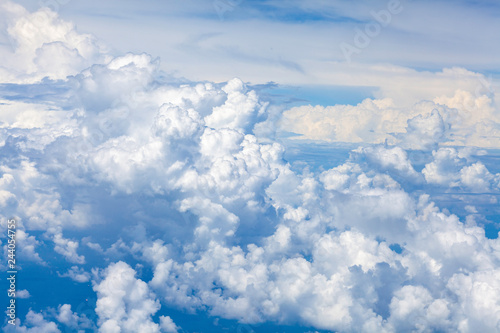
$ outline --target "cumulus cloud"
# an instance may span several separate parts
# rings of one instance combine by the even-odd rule
[[[130,266],[123,262],[118,262],[109,266],[103,273],[103,279],[99,283],[95,283],[93,288],[97,292],[98,298],[96,306],[96,312],[99,317],[99,332],[114,332],[118,331],[129,332],[137,332],[141,331],[154,332],[160,332],[160,325],[153,322],[151,317],[159,310],[160,306],[154,295],[149,289],[148,285],[143,281],[134,277],[136,273]],[[173,322],[168,322],[168,319],[163,319],[162,324],[171,329],[176,327]]]
[[[380,99],[367,99],[356,105],[314,106],[309,105],[294,107],[284,112],[280,125],[280,130],[300,134],[299,139],[319,140],[340,142],[367,143],[381,143],[385,141],[396,144],[408,149],[419,149],[428,150],[435,149],[440,145],[465,145],[494,148],[500,146],[498,139],[500,120],[494,100],[488,95],[474,91],[457,90],[452,96],[436,96],[433,101],[423,100],[412,105],[402,104],[396,104],[390,98]]]
[[[31,236],[21,229],[16,230],[16,242],[18,243],[20,256],[27,260],[31,260],[35,262],[43,265],[45,263],[37,252],[36,249],[40,242],[33,236]],[[5,249],[6,252],[6,246]]]
[[[238,78],[222,84],[169,82],[158,69],[158,60],[146,54],[127,54],[109,59],[92,37],[81,34],[46,8],[32,14],[5,0],[1,4],[10,18],[10,33],[19,44],[14,51],[27,66],[17,74],[3,68],[4,82],[33,82],[32,89],[48,89],[36,103],[29,102],[27,96],[5,97],[1,128],[0,204],[3,222],[8,215],[18,217],[19,254],[39,264],[52,264],[53,253],[73,266],[58,276],[83,283],[93,280],[99,332],[180,332],[175,316],[157,315],[162,306],[193,312],[206,311],[209,315],[251,324],[267,322],[304,325],[319,329],[344,332],[451,331],[473,332],[498,330],[500,319],[495,301],[498,288],[499,240],[487,238],[479,222],[484,211],[468,202],[465,218],[439,206],[432,195],[457,191],[495,196],[500,190],[500,176],[484,156],[467,148],[443,147],[447,145],[474,145],[498,148],[498,116],[492,97],[464,91],[403,106],[389,98],[367,99],[357,105],[301,106],[283,112],[281,130],[300,134],[306,139],[362,143],[347,159],[328,169],[297,168],[284,160],[286,145],[275,142],[264,128],[277,121],[259,95]],[[31,309],[19,329],[25,332],[58,332],[60,328],[95,329],[93,322],[68,304],[61,304],[53,311],[59,325]],[[416,165],[410,155],[417,148],[429,159]],[[149,281],[141,269],[153,273]]]
[[[450,148],[443,148],[432,152],[434,160],[426,165],[422,172],[427,182],[432,184],[447,185],[452,187],[458,185],[457,181],[458,181],[457,173],[465,163],[463,156],[460,156],[456,149]]]
[[[259,99],[254,91],[245,92],[246,88],[241,80],[232,80],[221,89],[227,94],[227,99],[224,104],[213,109],[212,113],[205,117],[206,126],[217,129],[223,128],[242,129],[247,128],[255,123],[258,116],[263,114],[266,104],[259,103]]]
[[[54,244],[55,242],[54,250],[65,257],[69,262],[81,264],[85,263],[85,258],[82,256],[77,254],[76,251],[79,245],[78,242],[63,238],[60,234],[54,234]]]
[[[68,331],[81,332],[95,329],[95,325],[84,315],[77,314],[72,311],[70,303],[57,306],[57,310],[49,308],[48,311],[37,313],[30,309],[23,321],[16,317],[16,325],[6,324],[3,328],[4,332],[47,333],[55,333]]]
[[[368,169],[376,170],[382,173],[389,172],[391,176],[400,178],[405,180],[405,182],[412,182],[417,183],[421,180],[421,176],[414,168],[409,159],[407,152],[399,146],[391,147],[386,147],[379,145],[375,146],[360,148],[352,151],[351,158],[359,164],[368,163]]]
[[[441,330],[450,330],[448,317],[450,313],[447,301],[442,299],[434,300],[428,290],[421,286],[405,286],[395,293],[390,305],[391,311],[391,322],[396,330],[415,330],[420,331],[429,329],[434,331]]]
[[[180,329],[173,321],[169,316],[160,316],[160,326],[163,332],[170,333],[176,333]]]
[[[77,282],[82,283],[88,282],[90,279],[90,274],[83,269],[84,268],[80,268],[77,266],[72,266],[66,273],[60,274],[58,275],[61,277],[68,277]]]
[[[75,74],[94,63],[105,61],[106,57],[103,48],[92,35],[78,33],[73,24],[60,19],[56,13],[47,8],[43,8],[31,14],[21,6],[10,1],[2,1],[1,6],[3,19],[8,23],[7,29],[13,50],[3,48],[0,53],[2,64],[0,71],[4,82],[34,82],[46,77],[53,79],[64,79],[69,75]]]
[[[252,323],[270,320],[289,322],[296,318],[303,323],[320,328],[345,331],[357,326],[359,330],[386,330],[417,329],[450,330],[458,324],[451,319],[453,299],[441,293],[437,287],[465,267],[470,270],[495,266],[490,260],[496,261],[482,230],[476,226],[464,227],[455,216],[443,214],[425,196],[414,202],[393,178],[380,172],[385,172],[406,182],[424,178],[412,166],[404,150],[377,146],[356,150],[351,162],[323,173],[324,191],[332,191],[333,196],[323,193],[313,179],[300,178],[290,173],[285,182],[277,180],[269,188],[268,194],[277,208],[284,209],[283,216],[286,225],[279,226],[264,248],[252,244],[246,251],[239,247],[225,247],[213,242],[199,260],[182,264],[169,260],[157,265],[151,285],[170,303],[187,308],[210,305],[213,314]],[[362,232],[347,231],[320,236],[327,224],[346,227],[337,221],[348,221],[350,227],[359,228]],[[352,292],[345,292],[346,282],[358,280],[371,284],[358,291],[365,296],[359,298],[357,291],[361,286],[356,283]],[[311,260],[289,258],[283,261],[283,255],[312,250]],[[378,285],[375,276],[392,273],[391,284]],[[399,255],[389,248],[392,242],[404,243],[404,252]],[[322,219],[322,211],[334,213],[334,221]],[[472,251],[482,258],[471,262],[466,257]],[[331,289],[332,296],[327,302],[313,295],[330,294]],[[413,281],[411,287],[396,290],[405,281]],[[285,187],[290,183],[296,192],[289,196]],[[214,285],[221,287],[215,294],[209,288]],[[286,297],[282,296],[281,286],[287,286]],[[411,306],[418,308],[423,313],[416,315]],[[387,243],[375,240],[380,237],[387,239]],[[335,319],[325,320],[332,317],[327,313],[336,313]],[[311,281],[312,285],[306,287],[306,281]],[[413,302],[416,297],[422,304]],[[383,316],[389,319],[384,325]],[[186,284],[195,289],[185,289]],[[427,286],[418,286],[419,281]]]
[[[57,326],[58,325],[54,322],[46,320],[42,314],[34,312],[30,309],[26,315],[24,322],[16,318],[16,325],[12,325],[8,324],[4,327],[4,332],[11,332],[34,333],[59,333],[61,332]]]
[[[63,304],[58,307],[58,311],[56,315],[56,318],[59,323],[61,323],[68,328],[79,332],[90,329],[95,329],[95,325],[85,315],[81,315],[76,313],[71,310],[71,304]]]
[[[199,260],[182,264],[169,260],[157,265],[151,285],[164,295],[166,301],[187,308],[209,305],[213,314],[252,323],[273,320],[287,322],[297,321],[320,328],[345,331],[353,330],[404,330],[411,329],[454,330],[460,324],[454,320],[452,312],[456,304],[451,290],[443,291],[448,281],[462,270],[494,269],[498,259],[490,249],[483,230],[475,226],[464,227],[454,215],[446,216],[424,197],[419,199],[418,206],[408,208],[408,215],[402,220],[409,232],[396,238],[404,244],[404,252],[400,255],[391,250],[388,243],[376,241],[377,235],[387,236],[391,227],[378,226],[379,230],[365,229],[365,234],[356,231],[334,232],[320,237],[311,235],[314,242],[304,243],[293,228],[279,227],[273,238],[286,248],[290,237],[298,240],[291,243],[311,246],[312,256],[311,261],[301,258],[279,259],[284,247],[277,247],[271,242],[264,248],[252,245],[245,251],[238,247],[223,247],[214,243]],[[397,289],[405,281],[412,281],[409,286]],[[472,252],[477,260],[466,259]],[[387,316],[388,320],[385,324],[381,316]],[[379,278],[387,279],[380,285]],[[394,294],[388,297],[391,287]],[[186,284],[194,288],[186,290]],[[214,284],[220,288],[213,291]],[[409,214],[413,209],[416,216]],[[386,230],[380,234],[380,228]]]
[[[402,145],[409,148],[429,150],[429,149],[437,147],[439,143],[447,142],[448,136],[446,132],[451,128],[450,124],[445,123],[442,117],[437,110],[433,110],[431,114],[415,116],[407,121],[406,133],[402,137]]]
[[[321,140],[345,142],[370,142],[374,143],[383,142],[387,133],[389,133],[401,131],[402,120],[406,117],[396,109],[391,99],[378,100],[366,99],[362,102],[355,106],[347,105],[339,105],[326,107],[318,106],[303,106],[295,107],[283,113],[283,118],[281,122],[281,129],[290,132],[301,134],[304,139]]]
[[[456,319],[459,323],[459,329],[470,332],[479,330],[484,331],[497,331],[500,327],[500,321],[497,314],[499,305],[497,301],[499,296],[498,291],[499,271],[497,269],[483,272],[477,272],[467,275],[462,273],[458,273],[451,278],[448,283],[448,288],[453,291],[458,297],[460,302],[454,306],[458,307],[456,314]]]
[[[458,150],[454,148],[442,148],[432,153],[433,161],[425,165],[422,173],[429,184],[434,184],[452,188],[464,188],[469,191],[474,192],[490,192],[499,190],[500,174],[492,174],[483,163],[470,156],[469,152],[465,149]]]
[[[28,290],[24,289],[20,290],[19,289],[16,293],[16,297],[18,298],[25,299],[32,297],[31,296]]]

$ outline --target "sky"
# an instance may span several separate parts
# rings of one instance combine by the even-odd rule
[[[10,289],[8,221],[15,221],[16,296],[2,292],[3,332],[353,332],[500,332],[500,92],[499,52],[500,4],[496,1],[440,1],[414,0],[362,1],[188,0],[148,1],[0,0],[0,205],[2,290]],[[15,299],[15,320],[6,308]]]

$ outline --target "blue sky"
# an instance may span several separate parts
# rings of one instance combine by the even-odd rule
[[[356,28],[363,30],[367,24],[374,22],[373,12],[377,13],[386,9],[390,1],[306,1],[147,1],[140,4],[134,1],[79,2],[54,0],[51,4],[63,16],[73,21],[81,31],[94,33],[119,52],[147,52],[162,59],[162,69],[192,79],[225,81],[236,75],[243,80],[258,83],[278,80],[282,83],[364,85],[376,65],[386,65],[389,73],[393,65],[440,72],[443,67],[461,66],[484,73],[498,72],[497,41],[499,6],[495,1],[400,1],[401,11],[391,16],[391,21],[354,60],[359,64],[347,65],[339,46],[342,42],[353,43]],[[363,72],[348,81],[338,75],[339,71],[351,73],[352,67],[362,66]],[[39,8],[39,1],[20,1],[30,9]]]
[[[16,219],[17,293],[15,326],[4,315],[3,332],[489,332],[500,330],[500,165],[499,5],[497,1],[298,1],[192,0],[150,1],[0,0],[0,224],[6,236],[8,218]],[[7,276],[8,241],[1,236],[3,256],[0,269]],[[11,299],[5,293],[1,301],[6,305]]]

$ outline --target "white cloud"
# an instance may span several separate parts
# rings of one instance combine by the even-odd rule
[[[83,269],[84,268],[80,268],[77,266],[72,266],[67,272],[63,274],[59,274],[60,277],[68,277],[77,282],[82,283],[88,282],[90,279],[90,274]]]
[[[151,317],[159,310],[160,306],[154,295],[149,289],[148,285],[143,281],[134,277],[136,273],[130,266],[123,262],[118,262],[108,266],[108,267],[103,273],[103,280],[94,284],[94,289],[97,293],[98,297],[96,308],[96,312],[99,317],[99,332],[114,332],[118,331],[129,332],[137,332],[141,331],[156,332],[160,332],[160,326],[152,321]]]
[[[476,272],[469,274],[458,273],[451,278],[448,283],[448,288],[456,294],[460,302],[454,305],[458,307],[455,315],[459,325],[459,329],[470,332],[479,331],[497,331],[500,327],[500,319],[498,315],[499,307],[498,301],[499,294],[498,292],[499,270],[489,270],[491,271]]]
[[[437,110],[433,110],[430,114],[424,116],[418,115],[412,118],[407,121],[408,125],[406,129],[406,133],[403,137],[402,141],[402,145],[409,148],[428,150],[436,147],[440,143],[448,141],[448,137],[447,132],[451,126],[445,122],[440,114]]]
[[[169,316],[160,316],[160,326],[163,332],[170,333],[177,333],[180,328],[177,326]]]
[[[134,47],[169,60],[163,63],[163,69],[196,80],[226,81],[236,76],[246,81],[266,82],[279,80],[283,83],[380,86],[402,96],[408,88],[418,93],[434,90],[446,91],[464,83],[452,75],[446,74],[429,83],[432,72],[414,72],[407,67],[436,69],[453,64],[481,70],[493,70],[497,67],[496,46],[491,44],[499,25],[495,16],[499,6],[492,1],[471,4],[465,1],[454,2],[438,1],[430,11],[428,2],[419,3],[401,0],[403,11],[394,17],[391,21],[350,66],[346,63],[339,46],[343,42],[352,43],[358,28],[363,30],[368,22],[376,22],[369,12],[385,10],[391,1],[336,2],[312,1],[304,4],[299,1],[288,2],[266,1],[263,7],[250,2],[225,3],[230,9],[220,19],[213,2],[196,1],[189,3],[156,3],[146,7],[131,2],[127,4],[114,0],[99,8],[99,15],[91,15],[97,6],[93,1],[65,6],[61,14],[74,20],[80,29],[93,32],[124,53]],[[408,72],[415,78],[408,81],[402,77]],[[164,38],[163,31],[170,31],[169,38]],[[303,15],[307,20],[292,20]]]
[[[15,326],[8,324],[4,327],[4,332],[10,332],[33,333],[59,333],[61,332],[58,328],[56,323],[46,320],[42,314],[34,312],[30,309],[26,315],[24,322],[23,322],[17,318]]]
[[[24,289],[16,291],[16,297],[22,299],[26,299],[31,297],[31,296],[28,290]]]
[[[500,174],[491,174],[484,164],[479,161],[476,161],[477,157],[471,157],[467,149],[456,150],[455,148],[441,148],[432,153],[434,160],[426,165],[422,171],[427,183],[439,185],[452,188],[462,187],[472,192],[483,192],[498,191],[500,182]]]
[[[352,159],[361,165],[365,160],[369,165],[368,169],[377,170],[382,173],[389,172],[392,176],[396,176],[405,179],[405,181],[412,183],[419,183],[421,180],[421,176],[416,172],[408,158],[407,152],[399,146],[389,148],[378,145],[379,146],[373,146],[362,148],[358,148],[351,153],[351,159]],[[388,183],[386,186],[390,186]]]
[[[18,60],[29,65],[19,74],[5,73],[3,82],[35,82],[43,75],[60,80],[64,93],[34,102],[9,100],[1,117],[2,152],[7,154],[0,169],[0,204],[5,211],[19,217],[19,253],[43,264],[36,248],[46,245],[72,264],[92,264],[100,332],[175,332],[181,330],[169,316],[155,317],[161,304],[246,323],[268,322],[305,325],[332,331],[484,331],[497,329],[500,320],[496,303],[499,240],[486,239],[484,229],[478,226],[484,208],[469,202],[466,211],[475,214],[463,220],[432,202],[429,195],[458,189],[478,194],[499,191],[500,176],[489,170],[471,149],[447,148],[442,145],[472,145],[498,147],[498,114],[493,96],[474,91],[475,83],[484,76],[454,67],[435,73],[420,73],[392,66],[403,94],[382,87],[378,98],[367,99],[357,105],[301,106],[284,112],[280,130],[301,133],[304,138],[362,143],[346,161],[328,170],[299,169],[283,160],[285,146],[273,141],[268,130],[276,120],[258,94],[237,78],[224,84],[169,82],[158,69],[160,63],[147,54],[129,54],[105,60],[93,38],[77,33],[73,26],[46,10],[31,14],[7,1],[1,3],[13,19],[10,32],[19,39]],[[93,327],[84,316],[72,311],[70,304],[62,304],[54,315],[60,324],[72,328]],[[23,331],[59,331],[56,324],[30,310]],[[149,283],[136,277],[137,272],[122,260],[99,271],[99,266],[118,257],[135,261],[155,274]],[[412,164],[408,149],[423,149],[430,158],[421,171]],[[90,273],[75,265],[61,275],[82,283],[90,281]],[[80,242],[74,232],[82,233],[82,244],[96,251],[98,259],[80,253]],[[403,89],[415,81],[424,88]],[[35,239],[35,230],[44,234]]]
[[[428,163],[422,171],[422,173],[428,183],[435,184],[453,186],[457,186],[458,177],[457,172],[460,170],[461,166],[465,164],[465,161],[454,148],[442,148],[436,151],[433,151],[434,162]]]
[[[59,18],[56,13],[46,8],[30,13],[20,6],[9,1],[2,1],[1,6],[6,20],[12,45],[16,49],[12,52],[3,49],[0,53],[3,65],[0,69],[4,82],[34,82],[46,77],[53,79],[64,79],[69,75],[75,74],[91,64],[105,60],[102,48],[93,36],[86,34],[81,34],[77,32],[74,25]]]
[[[82,332],[91,329],[95,329],[95,325],[84,315],[80,315],[75,313],[71,310],[71,304],[63,304],[58,307],[58,312],[56,318],[58,321],[74,331]]]
[[[76,251],[79,245],[78,241],[73,241],[62,237],[62,235],[58,233],[59,234],[55,234],[53,240],[55,245],[54,250],[65,257],[69,262],[81,264],[85,263],[85,259],[84,256],[78,255]]]
[[[355,106],[347,105],[339,105],[326,107],[318,106],[304,106],[294,107],[284,112],[280,128],[285,131],[292,132],[303,135],[304,139],[320,140],[344,142],[362,142],[379,143],[384,141],[388,133],[401,132],[407,117],[394,107],[392,100],[388,99],[379,100],[365,99],[363,102]]]
[[[491,183],[495,178],[480,161],[470,166],[467,166],[460,170],[460,175],[461,183],[469,188],[473,191],[482,192],[486,192],[490,191],[491,187]],[[497,180],[499,177],[497,175]]]
[[[474,85],[471,83],[471,91],[457,90],[441,97],[431,96],[426,96],[427,100],[416,101],[412,104],[407,102],[401,102],[395,103],[391,98],[379,99],[367,99],[356,105],[314,106],[304,106],[294,107],[284,112],[280,125],[280,130],[300,134],[299,139],[321,140],[338,142],[371,143],[378,143],[387,142],[400,145],[404,148],[429,150],[434,149],[439,145],[464,145],[494,148],[500,146],[499,136],[500,120],[494,100],[486,95],[474,91]],[[477,79],[467,78],[473,82]],[[428,99],[433,99],[432,103]]]
[[[200,130],[201,120],[199,114],[193,109],[186,110],[170,104],[165,104],[159,110],[153,125],[153,130],[156,135],[161,137],[166,136],[172,140],[190,138]]]
[[[31,236],[22,229],[17,229],[16,234],[16,241],[18,244],[19,254],[26,259],[31,260],[38,263],[43,265],[45,263],[35,249],[41,244],[34,236]]]
[[[57,320],[60,322],[69,326],[77,326],[78,316],[74,314],[71,310],[71,305],[67,304],[66,304],[59,306],[59,313],[57,316]]]
[[[434,300],[428,290],[421,286],[405,286],[396,292],[390,304],[391,312],[390,322],[394,327],[396,331],[401,331],[414,330],[418,331],[439,330],[451,330],[450,323],[448,319],[450,312],[448,308],[448,302],[442,299]]]
[[[263,114],[266,105],[261,105],[255,92],[255,91],[246,92],[245,84],[239,79],[233,79],[226,84],[222,89],[227,95],[227,99],[223,105],[214,108],[211,114],[205,117],[205,122],[208,127],[219,129],[225,128],[236,129],[243,129],[247,128],[255,123],[258,116]]]

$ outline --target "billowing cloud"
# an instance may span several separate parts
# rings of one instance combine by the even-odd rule
[[[82,283],[88,282],[90,279],[90,274],[77,266],[72,266],[67,272],[63,274],[59,274],[60,277],[68,277],[77,282]]]
[[[58,328],[56,323],[51,321],[46,320],[42,314],[33,312],[32,310],[29,310],[23,323],[18,319],[16,319],[16,325],[7,325],[3,328],[5,332],[11,332],[34,333],[59,333],[61,332]]]
[[[304,106],[294,107],[284,112],[280,127],[282,131],[300,134],[302,139],[360,143],[378,143],[387,142],[400,145],[405,148],[430,150],[436,148],[440,145],[463,145],[495,148],[500,146],[499,136],[500,118],[493,99],[482,91],[473,91],[456,90],[453,95],[432,97],[433,101],[423,100],[412,105],[405,103],[396,104],[390,98],[380,99],[366,99],[357,105],[313,106]]]
[[[22,299],[26,299],[30,297],[31,297],[31,296],[28,290],[24,289],[16,291],[16,297]]]
[[[266,323],[296,325],[341,332],[456,331],[493,331],[499,328],[498,294],[499,240],[486,234],[484,226],[498,210],[496,206],[500,188],[500,172],[495,166],[495,151],[469,147],[499,147],[499,117],[493,96],[462,89],[406,103],[386,96],[366,99],[357,105],[303,106],[290,108],[280,115],[240,78],[221,83],[196,83],[168,78],[159,69],[159,60],[143,53],[109,57],[92,36],[81,34],[46,8],[32,14],[5,0],[2,5],[10,20],[8,32],[18,43],[12,67],[2,70],[2,80],[16,88],[2,96],[1,131],[0,200],[2,223],[13,216],[16,220],[21,268],[59,269],[58,278],[83,289],[91,281],[96,298],[95,322],[77,306],[62,300],[40,313],[30,309],[17,328],[25,332],[56,332],[64,330],[97,329],[101,332],[178,332],[183,326],[172,309],[255,325]],[[359,143],[346,158],[332,166],[315,168],[285,161],[288,141],[276,142],[274,130],[277,121],[281,131],[301,134],[301,139]],[[474,86],[468,79],[481,76],[455,68],[434,75],[464,77],[464,86]],[[316,144],[308,142],[302,156],[315,155]],[[338,148],[332,148],[321,163],[327,166]],[[40,297],[30,288],[30,301]],[[28,88],[39,94],[32,99]],[[9,250],[2,240],[5,257]]]
[[[500,182],[500,174],[492,174],[482,162],[476,160],[470,156],[470,152],[465,149],[442,148],[432,153],[434,160],[426,165],[422,172],[426,180],[430,184],[435,184],[452,188],[464,188],[472,192],[495,192],[499,190]]]
[[[2,1],[0,4],[3,18],[8,24],[7,30],[12,49],[4,48],[0,54],[2,65],[0,72],[4,83],[11,82],[35,82],[46,77],[52,79],[64,79],[69,75],[75,74],[92,64],[106,59],[104,51],[92,35],[78,33],[72,23],[60,19],[57,14],[47,8],[43,8],[33,13],[29,12],[21,6],[10,1]]]
[[[96,306],[96,312],[99,317],[99,332],[136,332],[140,331],[155,332],[160,332],[160,325],[153,322],[151,316],[155,314],[160,308],[160,304],[155,298],[144,281],[135,278],[135,271],[124,262],[119,262],[109,266],[103,273],[103,280],[94,285],[94,290],[97,292],[98,298]],[[163,319],[161,324],[171,330],[177,327],[172,322],[168,322],[168,319]]]
[[[72,311],[70,304],[63,304],[58,307],[56,315],[56,318],[59,323],[63,324],[66,330],[73,330],[78,332],[91,329],[95,329],[94,323],[88,319],[85,315],[81,315]]]

